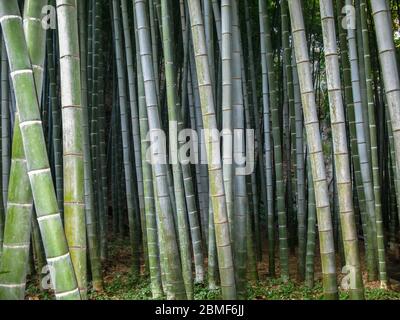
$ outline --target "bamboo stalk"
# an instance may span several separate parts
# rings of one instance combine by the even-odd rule
[[[27,161],[27,169],[45,249],[47,261],[49,266],[57,299],[80,299],[77,283],[62,224],[50,171],[40,115],[38,102],[32,69],[23,31],[22,22],[17,1],[1,1],[0,6],[0,18],[8,53],[13,89],[17,103],[16,104],[20,119],[20,127],[25,154]]]

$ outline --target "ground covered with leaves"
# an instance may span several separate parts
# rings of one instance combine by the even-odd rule
[[[150,284],[148,278],[135,279],[130,272],[130,257],[129,246],[122,241],[115,241],[110,244],[110,255],[104,269],[104,288],[103,292],[95,292],[89,288],[89,300],[148,300],[152,299]],[[284,283],[278,279],[273,279],[266,277],[264,272],[265,266],[260,264],[260,277],[262,280],[248,283],[248,299],[253,300],[323,300],[322,284],[318,279],[313,290],[293,281]],[[378,281],[366,284],[366,300],[400,300],[400,287],[398,283],[393,284],[391,290],[380,290]],[[40,290],[39,282],[37,277],[30,277],[28,284],[26,299],[33,300],[43,300],[54,299],[51,291]],[[215,290],[209,290],[206,284],[198,284],[194,286],[195,292],[194,296],[196,300],[217,300],[221,299],[221,293],[219,289]],[[347,300],[349,297],[346,292],[340,291],[340,299]],[[318,271],[315,276],[319,278]]]

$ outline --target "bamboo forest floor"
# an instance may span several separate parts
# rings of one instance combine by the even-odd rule
[[[110,256],[106,263],[103,271],[104,277],[104,291],[100,293],[89,291],[89,300],[147,300],[151,299],[151,293],[149,279],[142,279],[138,280],[133,278],[130,271],[130,261],[131,255],[128,240],[113,240],[109,245]],[[294,255],[291,255],[290,262],[290,275],[293,280],[285,283],[278,279],[274,279],[268,278],[268,267],[266,262],[259,263],[258,268],[260,281],[250,281],[248,288],[248,298],[252,300],[322,300],[321,267],[319,263],[319,259],[316,259],[316,270],[315,277],[316,281],[314,289],[310,289],[294,280],[296,276],[296,261]],[[391,290],[383,290],[379,288],[379,282],[368,282],[366,285],[366,300],[400,300],[400,281],[391,281]],[[52,293],[48,291],[41,291],[39,288],[37,277],[33,276],[29,279],[26,299],[31,300],[46,300],[53,299]],[[195,299],[200,300],[216,300],[221,299],[221,294],[220,290],[209,290],[206,285],[200,284],[195,285]],[[394,279],[400,276],[400,261],[392,255],[389,255],[389,273]],[[344,300],[348,299],[348,293],[341,291],[340,295],[340,299]],[[277,258],[276,264],[277,268],[277,273],[279,273],[279,262]],[[263,257],[266,261],[267,252],[263,252]],[[366,273],[364,272],[364,279],[366,279]],[[337,283],[341,281],[340,275]],[[338,275],[340,270],[338,263]],[[364,260],[362,252],[362,260]]]

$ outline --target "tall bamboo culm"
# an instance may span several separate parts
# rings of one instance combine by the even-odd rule
[[[75,274],[67,244],[58,207],[50,170],[40,116],[39,107],[30,59],[23,31],[22,20],[19,10],[17,1],[1,1],[0,6],[0,19],[10,64],[10,71],[16,102],[17,109],[20,119],[20,127],[27,164],[27,169],[39,224],[45,249],[47,261],[52,277],[55,293],[57,299],[80,299],[80,295]]]
[[[304,114],[304,120],[307,137],[307,142],[309,147],[311,168],[314,186],[318,226],[318,230],[320,238],[320,249],[322,268],[324,295],[325,299],[338,299],[338,293],[336,275],[336,268],[333,232],[325,167],[319,130],[319,124],[317,115],[315,95],[312,79],[310,63],[308,52],[306,45],[306,38],[302,7],[300,0],[289,0],[289,7],[296,59]]]

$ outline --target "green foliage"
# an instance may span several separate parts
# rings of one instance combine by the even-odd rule
[[[207,285],[203,284],[196,284],[194,288],[194,299],[197,300],[220,300],[222,297],[220,288],[213,290],[208,289]]]
[[[95,292],[91,291],[89,294],[89,299],[92,300],[151,300],[152,298],[151,290],[150,285],[148,279],[138,279],[134,274],[130,274],[116,273],[111,282],[105,284],[103,292]]]
[[[314,289],[310,289],[304,286],[300,286],[295,283],[291,281],[285,283],[278,279],[270,279],[268,280],[259,282],[254,284],[248,288],[248,298],[254,300],[318,300],[322,299],[322,287],[320,283],[317,283]]]
[[[400,300],[400,292],[392,291],[393,290],[373,289],[366,289],[365,293],[366,295],[366,299],[369,300]]]
[[[50,300],[54,299],[54,293],[50,290],[48,290],[40,289],[40,285],[38,279],[32,279],[27,283],[26,290],[26,299],[31,300]]]
[[[290,281],[285,283],[279,279],[267,279],[267,280],[249,283],[247,290],[247,295],[249,300],[323,300],[323,294],[321,282],[317,282],[312,290],[306,286]],[[149,279],[138,279],[131,273],[118,272],[113,274],[113,278],[109,281],[105,283],[104,291],[100,293],[89,290],[88,297],[91,300],[151,300],[152,298],[150,283]],[[375,288],[365,288],[366,300],[400,300],[400,292]],[[194,300],[222,300],[221,289],[212,290],[208,289],[208,284],[196,284],[194,288]],[[48,290],[41,290],[36,279],[31,279],[27,285],[27,298],[33,300],[49,300],[53,299],[53,293]],[[349,294],[345,291],[340,291],[340,300],[349,300]]]

